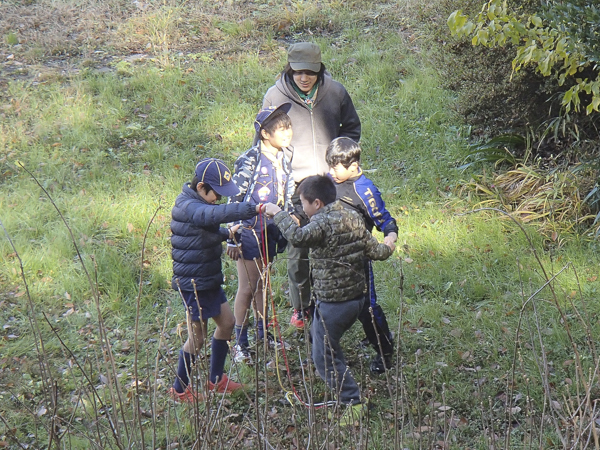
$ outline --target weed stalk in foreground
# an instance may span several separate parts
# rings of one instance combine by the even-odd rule
[[[560,440],[563,448],[587,448],[592,438],[596,449],[600,449],[600,441],[596,424],[597,416],[596,412],[597,406],[595,400],[592,405],[592,389],[599,384],[599,372],[600,362],[597,357],[594,343],[590,336],[590,329],[572,299],[570,303],[576,317],[583,325],[587,341],[587,349],[593,364],[586,377],[580,350],[581,346],[574,339],[570,324],[570,320],[564,312],[553,284],[559,275],[573,264],[568,263],[554,275],[549,276],[528,234],[520,222],[505,211],[494,208],[481,208],[469,212],[473,213],[485,210],[490,210],[506,215],[518,226],[525,237],[544,277],[544,284],[523,301],[520,313],[515,344],[507,402],[507,429],[505,439],[505,448],[509,450],[511,437],[512,398],[514,394],[516,359],[520,351],[520,331],[527,307],[531,303],[533,326],[528,322],[530,333],[529,342],[543,387],[543,401],[539,435],[539,443],[542,447],[543,430],[547,410],[554,427],[554,431]],[[550,367],[545,346],[538,306],[534,300],[547,287],[552,295],[552,305],[558,312],[573,354],[576,379],[575,388],[577,393],[574,398],[568,389],[568,397],[564,403],[564,407],[569,415],[561,413],[563,407],[553,395],[552,381],[550,379]],[[582,296],[581,286],[577,277],[579,295]]]

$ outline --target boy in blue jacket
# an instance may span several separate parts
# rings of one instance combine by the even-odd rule
[[[172,210],[171,236],[173,267],[172,288],[179,291],[186,308],[188,338],[180,352],[175,383],[169,390],[169,394],[175,401],[191,403],[195,400],[202,400],[202,395],[191,388],[190,383],[191,367],[202,348],[207,335],[207,320],[212,317],[216,325],[211,344],[208,389],[221,393],[229,393],[244,388],[241,384],[230,380],[223,371],[235,320],[222,288],[223,278],[221,266],[222,243],[233,235],[234,229],[229,230],[219,224],[252,218],[260,212],[261,205],[248,202],[229,204],[216,204],[221,198],[236,195],[239,191],[232,179],[232,173],[222,161],[211,157],[198,162],[192,182],[184,184]]]
[[[329,145],[326,151],[326,160],[330,169],[329,174],[336,184],[337,197],[343,205],[360,212],[369,231],[375,227],[384,234],[384,243],[389,245],[396,243],[398,228],[396,222],[387,209],[379,191],[372,181],[363,175],[360,165],[360,158],[361,150],[360,145],[353,140],[345,137],[340,137],[333,140]],[[386,317],[382,309],[377,302],[372,266],[372,262],[368,258],[365,262],[365,273],[368,291],[367,300],[359,317],[368,341],[377,353],[370,366],[370,371],[380,374],[391,368],[391,358],[393,354],[393,336],[389,329]]]

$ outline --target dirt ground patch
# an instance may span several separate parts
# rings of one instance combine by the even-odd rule
[[[116,63],[127,58],[155,58],[159,64],[168,64],[178,58],[234,59],[238,54],[261,53],[265,58],[280,57],[274,48],[283,47],[303,36],[336,36],[345,25],[342,21],[337,23],[328,18],[333,16],[322,12],[320,2],[305,2],[295,5],[267,0],[245,0],[210,2],[195,0],[184,2],[147,2],[136,0],[111,0],[104,2],[84,0],[75,4],[70,1],[28,0],[22,2],[0,3],[0,87],[6,88],[10,80],[21,80],[39,83],[55,78],[67,78],[85,68],[103,71],[113,70]],[[376,25],[396,30],[402,21],[396,2],[371,4],[374,10],[357,18],[368,32]],[[361,2],[347,2],[343,5],[350,11],[361,11],[366,6]],[[400,26],[401,35],[406,32],[406,26]]]
[[[124,3],[91,1],[80,5],[56,2],[41,2],[29,5],[0,4],[0,86],[6,87],[10,80],[28,80],[34,82],[42,82],[54,77],[66,77],[78,73],[83,67],[90,67],[101,71],[108,70],[113,62],[128,58],[154,57],[159,58],[174,55],[184,56],[190,54],[208,53],[212,56],[259,48],[259,29],[271,30],[273,25],[262,23],[259,9],[251,2],[236,2],[235,8],[197,2],[183,7],[151,4],[136,1]],[[286,33],[285,25],[275,24],[275,28],[279,27],[279,34]]]

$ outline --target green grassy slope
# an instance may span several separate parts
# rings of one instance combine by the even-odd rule
[[[0,216],[3,232],[0,241],[0,442],[45,448],[50,438],[68,448],[84,448],[96,439],[107,449],[129,441],[129,448],[190,448],[200,435],[199,448],[239,447],[267,442],[276,448],[433,448],[489,448],[493,441],[505,449],[542,441],[544,448],[565,446],[576,438],[594,440],[594,435],[573,423],[589,423],[596,389],[594,337],[597,333],[597,245],[572,235],[553,242],[527,227],[533,249],[518,226],[492,210],[467,214],[476,204],[458,193],[471,175],[459,171],[467,129],[452,115],[453,94],[441,89],[437,71],[429,62],[434,48],[409,16],[416,6],[409,2],[286,2],[254,2],[219,2],[145,3],[136,8],[118,2],[87,5],[42,3],[63,18],[83,18],[101,28],[77,29],[79,44],[66,37],[52,41],[26,35],[18,48],[6,41],[0,48],[10,70],[2,77],[6,90],[0,93]],[[324,412],[286,403],[282,386],[290,390],[283,361],[270,351],[256,368],[234,367],[235,376],[253,387],[248,396],[215,403],[220,410],[201,405],[195,416],[165,398],[185,331],[180,333],[185,313],[170,285],[169,208],[200,157],[217,156],[230,163],[252,143],[254,118],[264,93],[284,64],[287,44],[302,40],[318,42],[329,71],[348,88],[363,123],[363,166],[380,189],[400,228],[397,249],[391,260],[375,264],[380,300],[397,335],[398,351],[394,370],[379,378],[368,373],[370,352],[355,347],[363,332],[356,326],[345,340],[350,363],[373,407],[366,422],[343,434]],[[303,336],[288,336],[291,379],[305,401],[309,391],[318,401],[326,395],[325,386],[298,366],[306,351]],[[285,325],[290,313],[286,298],[285,259],[274,263],[273,300],[279,321]],[[236,294],[235,265],[224,260],[228,298]],[[562,271],[549,287],[531,297],[546,281],[534,249],[549,276]],[[8,3],[1,12],[30,17]],[[114,433],[107,416],[118,418]]]

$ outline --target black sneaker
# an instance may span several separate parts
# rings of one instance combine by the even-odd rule
[[[314,306],[308,306],[310,307],[306,308],[303,310],[304,318],[305,321],[311,321],[313,317],[314,313]]]
[[[271,334],[273,333],[268,332],[266,336],[267,338],[268,346],[277,350],[283,350],[281,349],[289,350],[290,348],[289,344],[286,343],[282,341],[277,341],[273,335]]]
[[[360,341],[359,342],[358,347],[361,349],[365,350],[369,348],[370,347],[370,343],[368,339],[369,338],[365,338]]]
[[[389,356],[381,357],[383,356],[378,353],[371,362],[370,367],[370,372],[377,374],[383,374],[387,370],[391,369],[392,365],[391,364],[391,357]]]

